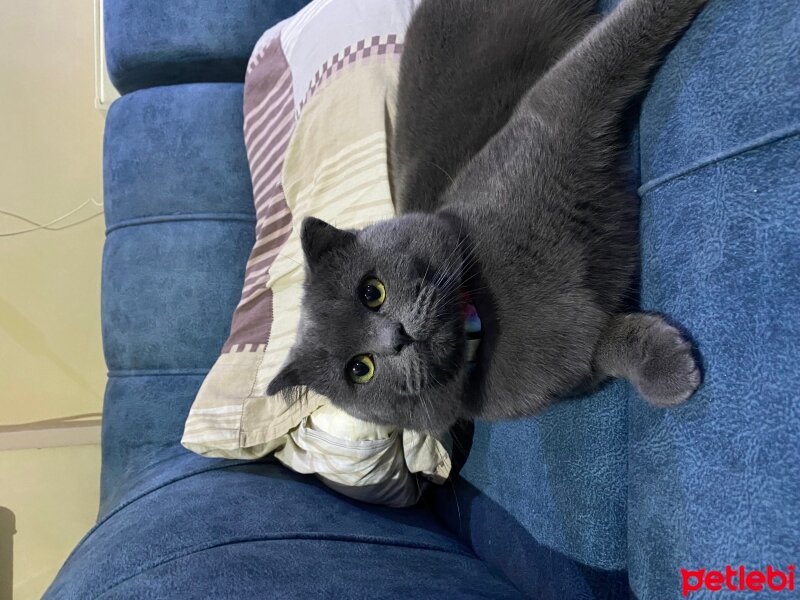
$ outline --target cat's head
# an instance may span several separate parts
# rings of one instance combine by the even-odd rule
[[[333,403],[354,416],[369,421],[425,431],[443,431],[459,417],[463,389],[467,377],[464,326],[464,300],[461,293],[464,265],[463,244],[459,244],[459,232],[438,216],[415,214],[380,222],[359,231],[340,230],[316,218],[307,218],[302,224],[301,239],[306,261],[306,276],[298,337],[287,362],[269,385],[267,394],[294,393],[306,388],[327,396]]]

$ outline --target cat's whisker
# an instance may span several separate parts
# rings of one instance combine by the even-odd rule
[[[451,435],[451,439],[453,444],[454,449],[455,449],[465,454],[467,449],[466,448],[459,438],[455,435]]]
[[[432,427],[433,425],[433,421],[431,413],[427,403],[425,400],[424,396],[420,394],[417,396],[418,404],[422,407],[428,422],[429,426]]]
[[[451,263],[457,256],[458,251],[461,249],[462,245],[466,243],[466,238],[461,238],[461,230],[463,226],[461,222],[458,236],[459,240],[453,249],[447,257],[443,262],[439,269],[438,273],[446,273],[450,271]]]
[[[443,173],[449,178],[451,185],[454,184],[454,180],[452,176],[443,168],[439,165],[437,164],[432,161],[426,161],[430,164],[435,167]]]
[[[423,282],[427,280],[427,276],[430,269],[432,263],[432,259],[429,258],[425,273],[422,278]]]
[[[446,288],[446,287],[450,285],[455,278],[462,276],[464,272],[469,270],[478,261],[473,248],[470,248],[466,254],[462,258],[460,269],[452,269],[447,279],[439,284]],[[460,241],[459,245],[467,239],[465,238]]]

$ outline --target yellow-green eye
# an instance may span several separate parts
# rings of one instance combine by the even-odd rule
[[[367,383],[373,378],[375,371],[375,366],[372,358],[368,355],[359,355],[352,358],[348,363],[346,367],[347,374],[352,381],[357,384],[363,384]]]
[[[384,284],[379,280],[375,278],[367,278],[359,285],[358,294],[361,301],[365,306],[373,310],[377,310],[385,302],[386,296],[386,290]]]

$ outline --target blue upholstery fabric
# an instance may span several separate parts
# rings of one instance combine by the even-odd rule
[[[311,597],[503,598],[524,595],[548,599],[680,598],[680,568],[724,568],[725,564],[784,568],[800,555],[799,389],[800,223],[800,17],[794,0],[713,1],[671,52],[642,105],[634,140],[642,201],[642,302],[645,309],[665,312],[693,335],[704,362],[705,386],[686,406],[666,411],[649,409],[625,383],[616,382],[592,397],[564,403],[535,418],[506,423],[480,424],[458,444],[471,451],[459,477],[432,492],[432,504],[401,510],[363,505],[337,495],[314,481],[269,462],[251,463],[203,459],[179,447],[183,422],[195,394],[224,341],[253,236],[252,194],[242,139],[241,83],[152,86],[189,81],[240,81],[251,46],[264,29],[305,2],[169,2],[106,0],[106,32],[112,77],[124,91],[150,86],[117,100],[108,115],[104,172],[108,234],[103,265],[103,336],[110,373],[104,407],[102,495],[98,525],[78,546],[45,596],[49,599]]]
[[[471,543],[478,555],[533,598],[627,598],[626,555],[626,404],[621,398],[624,385],[616,383],[592,398],[563,403],[535,418],[493,424],[477,423],[468,459],[456,484],[437,490],[437,510],[449,527]]]
[[[104,252],[102,310],[104,348],[110,376],[105,402],[104,439],[114,441],[103,446],[101,515],[112,508],[116,500],[137,487],[148,467],[177,451],[185,416],[202,379],[214,361],[228,332],[230,316],[239,298],[245,263],[254,239],[254,218],[251,187],[242,135],[242,84],[196,84],[147,89],[126,95],[112,105],[107,118],[104,173],[107,238]]]
[[[143,219],[180,215],[222,215],[254,219],[251,183],[241,128],[243,117],[243,84],[193,84],[153,88],[125,95],[111,105],[107,118],[105,149],[104,196],[110,202],[106,212],[107,227],[112,230]]]
[[[242,84],[200,84],[148,89],[126,95],[112,105],[107,119],[104,168],[107,239],[104,255],[102,318],[106,361],[112,374],[133,370],[180,369],[206,370],[212,366],[228,333],[232,311],[239,299],[246,261],[254,239],[255,220],[251,187],[242,134]]]
[[[186,454],[182,459],[164,461],[154,472],[149,484],[104,517],[96,528],[84,539],[64,566],[64,574],[50,588],[48,598],[206,598],[239,600],[248,597],[309,598],[322,592],[327,598],[378,598],[385,589],[408,597],[521,598],[521,594],[508,583],[490,573],[488,567],[423,509],[399,510],[361,504],[344,499],[311,478],[293,473],[276,464],[257,463],[237,465]]]
[[[641,599],[677,597],[681,568],[725,569],[725,564],[785,568],[800,556],[800,474],[796,457],[800,442],[800,318],[800,13],[796,2],[761,1],[740,4],[713,1],[669,56],[644,103],[640,122],[643,261],[642,301],[645,308],[664,312],[692,333],[703,358],[706,380],[698,395],[680,409],[653,411],[632,396],[629,404],[628,563],[633,590]]]
[[[247,61],[255,43],[264,31],[277,22],[290,16],[307,4],[309,0],[104,0],[105,45],[109,74],[116,88],[123,93],[146,87],[191,82],[234,82],[243,81]]]
[[[476,559],[429,549],[419,549],[409,553],[406,548],[362,540],[255,540],[213,547],[161,565],[143,576],[126,581],[102,596],[104,600],[154,599],[193,600],[205,598],[239,600],[246,598],[324,598],[358,600],[372,600],[376,598],[421,598],[435,600],[521,598],[519,594],[485,575],[485,566]],[[219,576],[233,565],[244,565],[234,578]]]
[[[112,375],[107,383],[104,406],[102,457],[100,519],[156,483],[166,481],[176,466],[165,472],[162,468],[167,461],[177,461],[183,465],[191,455],[177,443],[182,435],[185,420],[204,375],[181,374],[171,371],[132,373],[125,375]],[[211,467],[228,462],[207,460],[198,464]],[[191,461],[192,466],[176,470],[182,474],[200,467]]]

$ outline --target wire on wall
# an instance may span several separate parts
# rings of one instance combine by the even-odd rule
[[[47,223],[42,224],[21,215],[0,209],[0,214],[8,216],[25,222],[34,226],[32,227],[10,232],[0,232],[0,237],[9,237],[21,235],[41,230],[52,231],[59,231],[71,228],[94,219],[103,214],[103,210],[74,222],[69,223],[65,225],[54,226],[79,212],[90,204],[102,208],[104,203],[98,202],[93,198],[89,198],[88,200],[65,214],[58,217]]]

